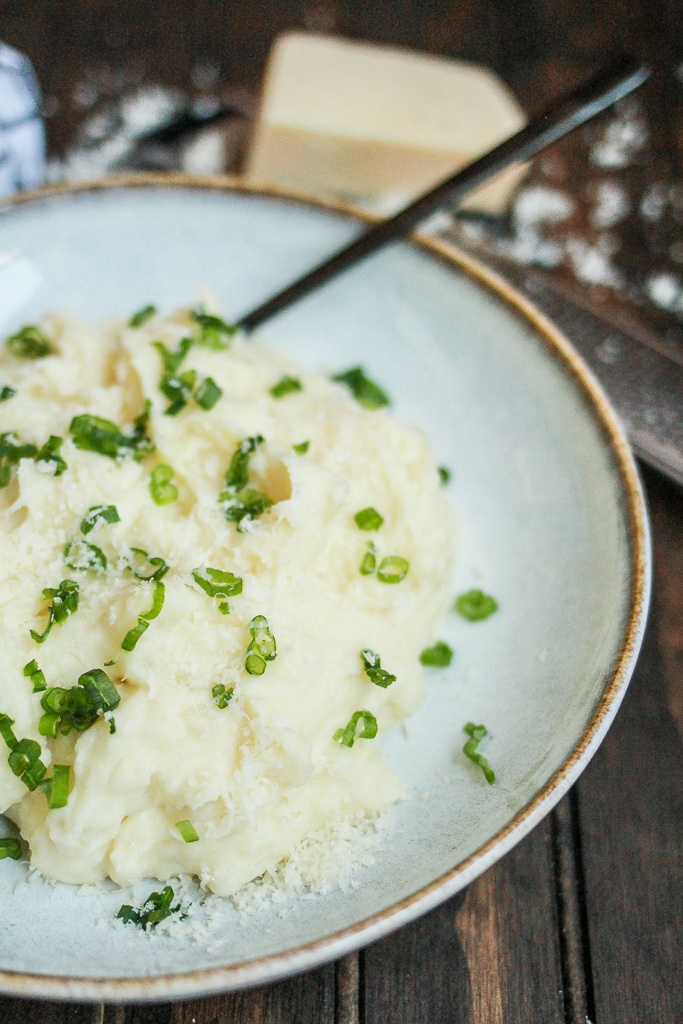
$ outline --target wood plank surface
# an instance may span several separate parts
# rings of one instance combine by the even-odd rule
[[[683,904],[683,644],[680,615],[683,603],[683,539],[680,490],[649,471],[647,476],[654,527],[656,586],[650,626],[638,668],[616,721],[578,786],[585,883],[585,898],[589,929],[596,1017],[599,1022],[652,1020],[662,1024],[679,1024],[683,1018],[683,972],[681,968],[681,927]]]
[[[260,989],[203,1000],[122,1007],[0,999],[0,1024],[343,1024],[437,1024],[582,1024],[681,1023],[683,1012],[683,493],[649,470],[645,475],[652,517],[656,561],[655,600],[643,656],[612,730],[572,794],[523,842],[459,896],[401,931],[334,965]],[[564,247],[564,259],[548,271],[559,282],[578,284],[566,244],[573,238],[607,253],[625,281],[620,289],[578,282],[617,321],[624,311],[643,322],[671,353],[683,354],[682,312],[653,303],[648,290],[653,273],[683,278],[683,87],[679,65],[683,56],[683,6],[679,0],[519,0],[460,0],[456,5],[442,0],[305,0],[293,6],[265,0],[231,5],[217,0],[131,0],[119,5],[98,1],[0,0],[0,37],[32,58],[46,94],[51,155],[64,154],[91,113],[112,111],[118,99],[143,83],[178,88],[187,96],[242,94],[253,103],[273,37],[288,28],[328,31],[480,61],[497,70],[517,93],[527,110],[537,110],[557,92],[572,85],[615,50],[624,47],[658,61],[657,75],[638,100],[638,115],[648,134],[647,145],[622,169],[596,165],[594,145],[612,122],[612,114],[536,163],[533,181],[571,196],[573,214],[562,224],[542,226],[546,237]],[[597,198],[605,183],[624,188],[629,212],[612,227],[596,223]],[[643,216],[643,203],[652,194],[661,198],[656,216]]]

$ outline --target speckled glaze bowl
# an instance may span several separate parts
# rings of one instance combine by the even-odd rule
[[[410,798],[394,809],[394,832],[354,877],[356,886],[272,905],[245,920],[228,901],[221,910],[208,944],[185,937],[154,936],[109,924],[126,895],[112,889],[85,896],[70,886],[27,880],[26,865],[6,860],[0,865],[3,923],[0,933],[0,991],[20,995],[117,1001],[174,998],[252,985],[309,968],[386,934],[454,894],[510,849],[554,806],[590,760],[619,706],[634,666],[645,624],[650,582],[649,534],[641,489],[627,442],[602,392],[579,357],[548,321],[508,286],[462,253],[418,237],[391,247],[273,321],[261,334],[300,362],[327,374],[359,363],[390,392],[398,419],[421,427],[430,437],[439,462],[453,470],[449,487],[459,524],[459,551],[452,592],[481,587],[497,596],[500,611],[483,623],[471,624],[452,614],[437,632],[457,651],[450,669],[428,671],[426,700],[407,728],[386,737],[385,754],[406,780]],[[0,329],[4,333],[51,310],[69,308],[95,319],[128,313],[152,301],[165,311],[194,301],[202,288],[215,293],[227,318],[236,317],[346,242],[363,227],[359,215],[291,196],[251,191],[233,182],[141,177],[26,195],[0,212]],[[468,720],[486,723],[491,735],[485,752],[497,771],[493,787],[461,753]]]

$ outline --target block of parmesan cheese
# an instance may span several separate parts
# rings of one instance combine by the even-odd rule
[[[261,99],[260,110],[245,170],[246,178],[256,183],[300,189],[320,195],[370,201],[388,208],[422,192],[525,125],[525,115],[508,88],[491,72],[476,65],[373,44],[307,33],[288,33],[278,38],[271,52]],[[495,213],[504,208],[525,169],[513,168],[472,194],[464,205]]]

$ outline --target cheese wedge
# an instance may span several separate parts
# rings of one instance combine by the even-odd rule
[[[476,65],[403,50],[308,33],[291,33],[280,36],[271,51],[257,122],[245,170],[246,178],[256,183],[302,190],[325,196],[372,202],[390,207],[417,195],[525,125],[526,117],[510,91],[494,74]],[[471,195],[463,205],[492,213],[504,210],[525,169],[514,167]]]

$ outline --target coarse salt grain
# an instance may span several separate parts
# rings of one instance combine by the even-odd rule
[[[597,184],[595,204],[590,212],[590,220],[593,226],[599,228],[610,228],[616,226],[626,217],[630,210],[630,203],[625,188],[619,183],[612,181],[603,181]]]

